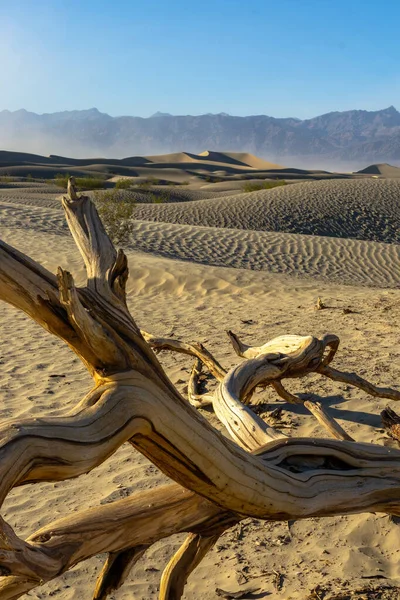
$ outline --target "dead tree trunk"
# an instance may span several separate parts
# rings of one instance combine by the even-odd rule
[[[192,533],[163,576],[161,599],[179,598],[186,578],[222,531],[245,516],[278,520],[372,511],[400,514],[400,451],[377,446],[346,441],[315,439],[287,439],[276,434],[240,402],[257,386],[292,375],[301,364],[328,369],[325,359],[314,364],[310,344],[288,352],[279,347],[251,358],[225,375],[219,363],[214,372],[221,381],[214,408],[236,441],[228,440],[212,427],[174,388],[128,310],[124,291],[129,269],[124,252],[115,250],[104,229],[95,208],[87,197],[63,199],[68,224],[88,270],[86,287],[77,290],[71,274],[59,268],[57,277],[7,244],[0,243],[0,298],[20,309],[53,334],[65,341],[79,356],[93,377],[94,387],[73,410],[63,416],[4,422],[0,428],[0,505],[13,487],[31,482],[68,479],[89,471],[105,460],[127,440],[177,483],[104,506],[76,513],[43,528],[23,542],[3,519],[0,523],[0,598],[13,599],[92,555],[106,551],[111,553],[98,585],[95,598],[105,598],[108,592],[119,585],[138,556],[156,540],[181,530]]]

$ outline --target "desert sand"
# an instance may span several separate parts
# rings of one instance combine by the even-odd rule
[[[345,371],[353,371],[379,385],[400,389],[400,249],[398,236],[400,183],[391,179],[373,180],[369,178],[305,182],[247,194],[240,188],[233,190],[200,189],[203,182],[171,189],[176,195],[175,202],[153,205],[137,202],[134,231],[127,248],[130,270],[127,303],[141,328],[157,335],[204,342],[226,368],[238,363],[224,330],[233,329],[245,342],[259,345],[280,334],[338,334],[342,340],[334,366]],[[233,592],[256,587],[257,593],[241,597],[288,600],[333,598],[335,593],[385,586],[394,586],[373,596],[369,591],[337,598],[400,598],[399,526],[383,513],[267,524],[251,519],[225,533],[189,579],[184,598],[188,600],[215,600],[217,587]],[[0,420],[63,414],[91,388],[91,379],[81,363],[66,346],[12,307],[1,303],[1,389]],[[164,474],[126,444],[107,461],[84,477],[60,483],[41,483],[12,490],[1,514],[23,537],[56,518],[73,511],[122,498],[137,490],[150,489],[167,480]],[[0,237],[54,272],[59,264],[72,271],[79,285],[85,281],[84,267],[65,224],[59,200],[60,188],[27,181],[0,184]],[[380,411],[387,405],[400,412],[395,403],[371,397],[359,390],[315,375],[288,384],[288,389],[322,401],[333,417],[359,442],[389,443],[380,422]],[[156,600],[161,571],[182,538],[174,537],[152,547],[141,559],[122,588],[110,597],[116,600]],[[26,596],[31,599],[89,600],[105,556],[96,556]],[[282,408],[281,424],[286,435],[326,437],[324,429],[303,409],[280,402],[271,388],[258,392],[254,400],[266,420],[274,408]],[[159,357],[173,383],[184,394],[192,363],[189,357],[165,353]],[[179,154],[172,168],[178,172],[187,159]],[[328,308],[317,312],[314,307],[318,295]],[[229,159],[244,163],[249,157],[230,154]],[[221,427],[211,412],[202,411],[216,427]],[[173,163],[171,155],[165,157],[164,164]],[[251,166],[260,169],[260,161]]]

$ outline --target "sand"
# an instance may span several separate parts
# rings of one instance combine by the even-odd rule
[[[183,188],[163,188],[163,198],[167,192],[179,202],[160,204],[143,204],[149,197],[146,193],[122,192],[124,196],[136,202],[134,230],[128,248],[159,256],[209,265],[251,270],[328,282],[362,286],[395,288],[400,286],[400,247],[398,243],[400,229],[398,195],[400,191],[400,183],[394,180],[336,180],[327,182],[302,183],[251,193],[231,195],[224,191],[215,198],[201,199],[213,193]],[[58,188],[37,187],[20,189],[15,187],[0,190],[0,214],[3,222],[24,229],[68,235],[68,231],[60,204]],[[152,196],[158,193],[160,186],[156,186]]]
[[[52,179],[59,173],[68,173],[75,176],[90,176],[112,178],[113,176],[153,178],[173,183],[188,183],[196,187],[212,182],[215,178],[219,181],[228,181],[234,178],[245,180],[255,178],[264,178],[295,180],[331,179],[335,177],[372,177],[368,174],[340,174],[311,169],[307,170],[287,167],[267,161],[248,153],[205,151],[198,155],[186,152],[149,156],[137,156],[120,159],[98,158],[77,159],[59,156],[42,156],[18,152],[0,151],[0,176],[25,177],[29,176]]]
[[[387,178],[400,178],[400,168],[395,166],[390,165],[386,163],[376,164],[370,165],[364,169],[358,171],[358,173],[365,174]]]
[[[293,185],[280,186],[269,190],[238,194],[177,205],[172,203],[141,206],[137,208],[135,215],[137,219],[174,223],[262,231],[271,231],[387,242],[400,242],[400,180],[383,180],[365,179],[363,180],[340,180],[304,182]]]
[[[206,158],[207,160],[221,162],[232,162],[232,164],[244,165],[259,170],[277,170],[284,169],[284,166],[264,160],[250,153],[238,152],[216,152],[207,150],[199,154],[197,158],[202,157]]]
[[[399,387],[400,377],[399,323],[400,319],[400,246],[378,225],[379,241],[374,236],[374,210],[380,206],[389,224],[398,218],[393,181],[371,182],[388,184],[386,188],[354,188],[356,200],[372,223],[364,227],[365,237],[359,240],[348,234],[359,230],[356,219],[337,214],[342,229],[329,234],[307,235],[293,231],[261,229],[259,219],[272,218],[264,208],[246,216],[256,227],[244,229],[232,224],[241,216],[235,202],[247,202],[247,206],[284,206],[281,189],[249,195],[218,196],[213,201],[199,198],[167,205],[141,206],[136,209],[172,209],[176,215],[197,214],[209,219],[204,203],[226,213],[226,224],[163,222],[137,220],[127,252],[130,266],[127,301],[139,325],[154,334],[204,342],[226,367],[238,363],[223,332],[230,327],[247,342],[257,344],[284,333],[321,335],[328,332],[339,334],[342,343],[333,366],[359,373],[379,385]],[[249,519],[223,536],[188,581],[184,600],[215,600],[217,588],[233,591],[255,586],[260,588],[257,598],[304,600],[318,584],[330,592],[381,584],[400,585],[398,526],[383,514],[366,514],[286,523],[264,523]],[[91,386],[90,378],[72,351],[12,307],[0,305],[1,356],[0,419],[62,414],[74,405]],[[139,490],[152,488],[167,480],[152,464],[127,445],[94,471],[73,481],[30,485],[12,491],[1,514],[22,536],[67,513],[118,499]],[[54,272],[59,264],[72,271],[79,285],[84,283],[84,267],[64,222],[56,188],[30,185],[0,189],[0,237]],[[290,390],[321,398],[337,421],[358,441],[384,443],[379,414],[388,402],[316,376],[287,384]],[[182,539],[176,537],[157,543],[141,559],[122,588],[110,597],[116,600],[155,600],[162,568]],[[89,600],[105,556],[99,556],[78,565],[68,573],[25,596],[30,599]],[[300,408],[280,403],[270,389],[258,393],[255,401],[263,403],[263,414],[282,406],[287,435],[326,437],[319,425]],[[324,187],[306,198],[301,187],[315,184],[296,184],[283,190],[297,203],[297,214],[308,209],[308,197],[322,216],[328,209],[331,219],[347,205],[335,194],[338,188]],[[184,356],[165,354],[159,356],[173,382],[183,394],[192,361]],[[322,297],[328,308],[320,312],[313,309],[317,295]],[[276,571],[283,576],[281,591],[276,591]],[[375,598],[400,598],[396,591]],[[267,195],[278,192],[278,199],[271,201]],[[282,220],[282,207],[273,216]],[[216,418],[205,413],[217,427]]]

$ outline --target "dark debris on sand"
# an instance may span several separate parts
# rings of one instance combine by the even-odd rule
[[[400,587],[385,583],[375,584],[371,583],[360,588],[354,589],[344,589],[338,590],[338,584],[330,584],[322,586],[316,586],[306,598],[305,600],[400,600]]]

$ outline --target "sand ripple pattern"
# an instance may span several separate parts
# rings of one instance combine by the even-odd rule
[[[318,236],[310,236],[277,232],[263,232],[158,223],[136,221],[129,248],[173,259],[185,260],[208,265],[257,270],[300,277],[308,277],[345,284],[381,287],[400,287],[400,245]],[[69,235],[62,211],[0,203],[0,221],[9,228],[28,229],[62,235]]]
[[[232,189],[219,191],[211,190],[197,190],[187,189],[183,186],[182,188],[170,188],[167,186],[152,186],[148,191],[142,191],[138,189],[118,190],[118,194],[126,200],[141,204],[147,204],[151,205],[156,204],[153,200],[158,199],[163,205],[168,204],[185,203],[210,199],[216,197],[231,196],[236,193],[240,193],[240,190],[236,191],[232,191]],[[110,190],[101,190],[97,193],[101,195]],[[89,192],[89,195],[93,196],[93,192]]]
[[[172,209],[176,217],[178,207],[182,207],[181,215],[197,215],[207,222],[209,215],[205,210],[205,204],[229,207],[223,210],[228,216],[222,226],[205,226],[135,220],[134,231],[128,248],[169,258],[195,262],[207,265],[230,267],[264,271],[302,277],[309,277],[353,285],[384,287],[400,287],[400,245],[322,235],[308,235],[278,231],[260,231],[226,226],[234,217],[245,223],[253,216],[254,224],[260,227],[260,219],[274,219],[277,213],[266,211],[266,196],[276,191],[276,190],[206,201],[201,200],[177,205],[137,207],[138,211],[144,209]],[[59,199],[47,191],[19,190],[3,190],[0,194],[0,221],[4,227],[38,231],[62,235],[69,234]],[[395,229],[399,213],[400,181],[335,181],[298,184],[277,190],[292,194],[297,189],[328,190],[349,190],[348,184],[358,193],[353,195],[358,204],[370,209],[370,216],[381,207],[381,212],[376,214],[376,222],[368,227],[375,226],[375,235],[390,239],[390,234],[383,235],[383,224],[387,223],[385,231]],[[336,216],[336,224],[341,227],[340,233],[354,231],[354,221],[340,213],[338,206],[345,211],[345,196],[337,194],[329,197],[333,203],[336,197],[336,205],[333,209],[328,201],[324,200],[326,218]],[[264,207],[263,210],[242,212],[245,203]],[[304,197],[299,193],[300,200],[304,203]],[[372,231],[368,230],[368,236],[372,236]],[[279,203],[275,200],[270,205]],[[202,205],[198,212],[196,207]]]
[[[31,183],[29,187],[22,187],[18,188],[14,186],[10,186],[2,188],[0,186],[0,202],[10,203],[14,204],[27,206],[60,209],[61,211],[61,205],[60,198],[62,194],[62,190],[54,186],[44,186],[39,184],[33,187]]]
[[[172,189],[167,186],[154,186],[147,191],[133,190],[119,190],[118,195],[126,200],[139,204],[154,204],[156,199],[160,200],[162,204],[199,201],[217,197],[231,196],[236,192],[224,190],[220,191],[193,190],[184,188],[180,189]],[[56,186],[39,184],[13,184],[0,184],[0,201],[9,203],[22,204],[29,206],[37,206],[61,209],[60,197],[66,192],[61,188]],[[99,190],[97,193],[101,195],[111,190]],[[94,192],[87,192],[88,196],[94,197]]]
[[[250,269],[303,277],[308,277],[345,284],[382,287],[400,287],[400,245],[355,240],[273,232],[244,231],[228,229],[218,230],[214,228],[144,222],[136,222],[134,236],[134,249],[155,254],[165,257],[191,261],[210,265]]]
[[[13,228],[29,230],[33,229],[44,233],[63,234],[68,234],[68,228],[59,201],[52,200],[57,206],[57,208],[40,205],[36,200],[32,200],[32,205],[21,203],[16,199],[13,201],[7,198],[7,202],[2,202],[0,197],[0,225],[9,228]],[[0,229],[0,239],[1,237],[1,227]]]
[[[336,180],[304,182],[251,193],[246,193],[193,202],[161,205],[141,205],[136,207],[136,218],[142,220],[245,230],[274,231],[375,241],[400,243],[400,180],[385,180],[361,179],[359,180]]]

